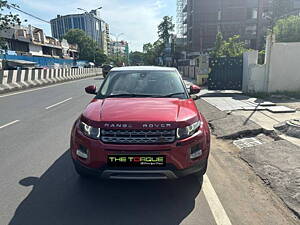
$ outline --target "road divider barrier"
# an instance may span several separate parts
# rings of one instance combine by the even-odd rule
[[[4,93],[28,88],[35,87],[52,84],[53,83],[65,82],[70,80],[81,79],[94,76],[99,76],[103,73],[101,68],[63,68],[61,69],[39,69],[17,70],[0,70],[0,93]]]

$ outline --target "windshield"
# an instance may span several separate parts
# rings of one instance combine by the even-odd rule
[[[187,94],[180,78],[177,72],[173,71],[127,71],[125,72],[111,72],[109,76],[103,85],[98,94],[98,98],[119,97],[155,97],[188,98]]]

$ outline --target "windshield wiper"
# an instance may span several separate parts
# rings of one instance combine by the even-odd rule
[[[110,98],[125,97],[153,97],[153,95],[139,94],[116,94],[118,95],[114,95],[106,96],[106,98]]]
[[[156,97],[172,97],[178,95],[182,95],[186,93],[182,92],[176,92],[178,93],[173,93],[165,95],[160,95]]]

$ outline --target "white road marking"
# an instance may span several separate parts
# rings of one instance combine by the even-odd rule
[[[66,102],[72,99],[72,98],[73,97],[69,98],[57,103],[50,106],[46,107],[47,110],[54,107]]]
[[[13,121],[9,123],[2,126],[0,126],[0,130],[1,129],[14,124],[21,121],[17,120],[14,120],[16,121]]]
[[[217,225],[232,225],[230,220],[226,213],[226,212],[221,203],[209,179],[207,175],[204,175],[203,180],[203,186],[202,186],[205,197],[209,205],[211,211],[213,215]]]
[[[16,95],[25,93],[30,92],[36,91],[38,90],[45,89],[58,86],[69,84],[85,80],[97,78],[98,77],[90,77],[86,78],[72,81],[67,81],[62,83],[56,84],[51,84],[47,86],[43,87],[28,89],[30,90],[21,91],[14,93],[2,95],[0,95],[0,98]]]

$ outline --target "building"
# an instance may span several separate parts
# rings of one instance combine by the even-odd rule
[[[106,23],[104,23],[102,27],[104,27],[104,30],[102,32],[102,42],[103,50],[104,54],[109,55],[110,51],[110,36],[109,25]]]
[[[109,38],[109,28],[107,23],[100,18],[100,14],[99,10],[92,10],[92,11],[79,14],[73,14],[61,16],[62,15],[57,15],[57,18],[50,20],[51,26],[52,36],[56,38],[61,40],[66,33],[71,29],[81,29],[98,44],[99,48],[103,49],[104,52],[108,53],[107,42]]]
[[[128,58],[129,56],[129,47],[128,42],[121,40],[123,41],[112,41],[111,39],[110,44],[110,54],[114,56],[118,56],[119,58],[119,56]]]
[[[177,23],[176,21],[177,37],[180,38],[186,38],[187,34],[187,22],[186,24],[187,16],[187,0],[177,0]]]
[[[214,47],[216,35],[219,31],[223,33],[224,38],[226,39],[234,35],[240,35],[242,40],[244,40],[248,47],[255,49],[260,49],[263,47],[264,43],[263,39],[266,31],[268,22],[264,15],[269,11],[271,6],[269,0],[208,0],[178,0],[182,5],[179,4],[178,15],[183,18],[177,20],[183,22],[182,29],[178,29],[181,33],[182,37],[186,37],[186,47],[187,51],[195,55],[198,55]]]
[[[50,57],[54,58],[63,59],[77,59],[78,55],[78,49],[77,45],[70,44],[65,40],[59,41],[58,39],[45,35],[43,30],[29,25],[28,27],[22,26],[15,26],[9,29],[1,30],[0,37],[6,41],[7,49],[17,55],[24,56]]]

